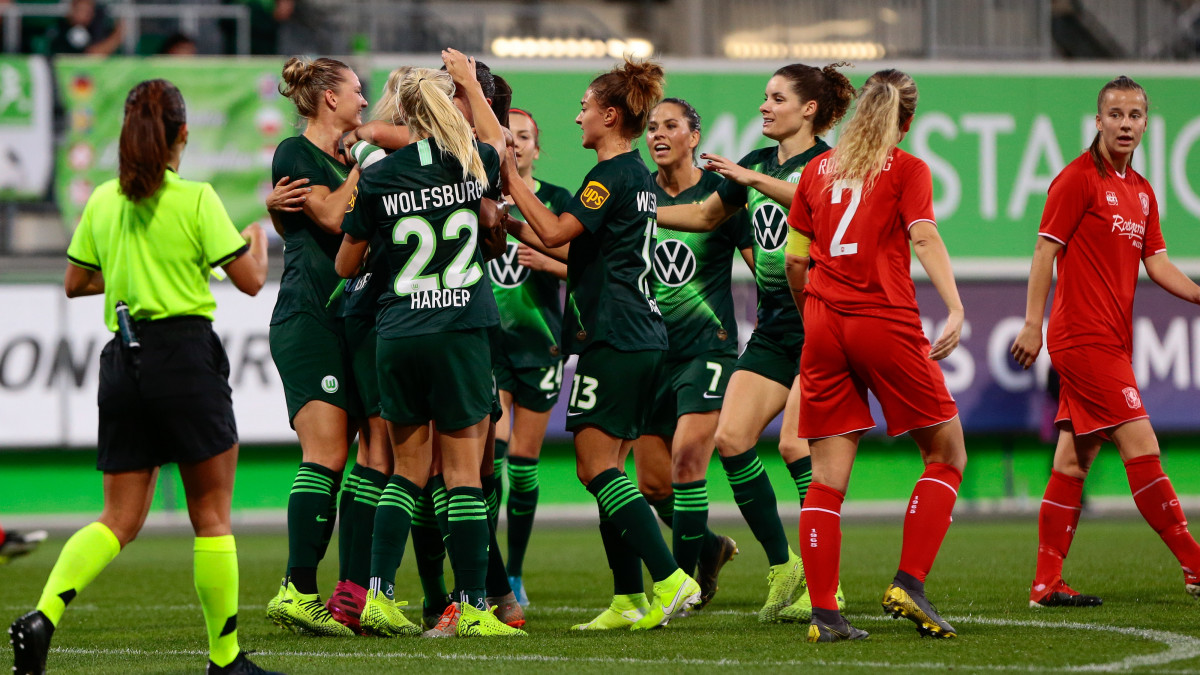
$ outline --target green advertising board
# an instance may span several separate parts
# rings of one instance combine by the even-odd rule
[[[144,59],[62,57],[54,63],[59,89],[67,114],[65,139],[58,148],[57,199],[69,229],[73,229],[94,186],[117,176],[118,148],[125,99],[131,87],[146,79],[165,78],[179,87],[186,101],[190,141],[181,162],[180,173],[185,178],[212,183],[238,228],[265,217],[264,199],[271,187],[270,165],[276,143],[296,133],[294,107],[276,91],[281,65],[277,60],[148,58]]]
[[[7,55],[0,55],[0,201],[36,201],[44,198],[53,168],[52,154],[53,112],[50,70],[44,58]]]
[[[901,146],[928,162],[935,184],[935,208],[943,236],[954,258],[1029,259],[1049,183],[1062,167],[1079,155],[1094,136],[1095,100],[1100,86],[1119,73],[1115,67],[1015,66],[1005,68],[933,63],[910,69],[920,88],[920,104],[913,126]],[[1173,258],[1200,258],[1200,75],[1194,70],[1144,67],[1145,74],[1132,67],[1121,71],[1139,80],[1151,97],[1150,125],[1133,165],[1153,183],[1162,211],[1163,229]],[[580,147],[580,133],[574,122],[584,90],[602,66],[570,71],[507,67],[504,60],[492,60],[489,65],[508,80],[514,90],[513,105],[531,111],[541,130],[541,154],[535,170],[539,177],[574,190],[595,161],[595,154]],[[751,150],[771,144],[762,134],[758,110],[766,83],[777,64],[752,72],[720,65],[668,64],[666,95],[688,99],[702,115],[704,131],[700,149],[738,159]],[[845,71],[857,86],[880,65],[869,63]],[[371,91],[378,93],[389,71],[384,66],[370,72]],[[836,132],[827,140],[836,144]]]

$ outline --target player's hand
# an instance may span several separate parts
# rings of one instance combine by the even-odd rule
[[[297,212],[302,211],[304,203],[311,188],[305,187],[310,179],[304,178],[289,182],[290,176],[284,176],[276,185],[265,201],[268,211]]]
[[[552,271],[552,265],[559,264],[548,256],[538,251],[523,244],[518,245],[518,263],[523,266],[535,271],[542,271],[547,272]]]
[[[442,58],[448,72],[452,77],[455,83],[462,86],[477,82],[476,75],[476,67],[475,58],[467,56],[452,48],[446,48],[441,52]]]
[[[1022,328],[1009,351],[1018,363],[1025,369],[1029,369],[1035,362],[1042,347],[1042,325],[1033,325],[1026,323]]]
[[[709,153],[702,153],[699,157],[707,162],[703,168],[708,171],[715,172],[730,180],[741,185],[748,185],[755,173],[741,166],[734,161],[720,155]]]
[[[964,313],[961,308],[950,312],[941,335],[933,344],[929,356],[931,360],[937,361],[946,358],[959,345],[964,318]]]

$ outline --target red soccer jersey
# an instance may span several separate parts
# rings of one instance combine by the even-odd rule
[[[1089,153],[1085,152],[1066,167],[1051,184],[1038,234],[1064,245],[1057,258],[1058,280],[1047,335],[1047,347],[1052,351],[1087,344],[1112,345],[1132,354],[1132,308],[1140,264],[1143,259],[1167,250],[1160,228],[1157,202],[1151,185],[1129,166],[1122,178],[1106,162],[1107,178],[1101,178]]]
[[[872,189],[864,195],[860,181],[852,185],[842,181],[830,188],[827,176],[832,151],[810,160],[799,181],[788,218],[789,224],[811,239],[810,256],[814,262],[806,288],[808,293],[820,299],[840,313],[883,317],[919,325],[918,308],[910,269],[911,257],[908,231],[916,222],[934,222],[931,173],[923,161],[898,148],[893,151]]]

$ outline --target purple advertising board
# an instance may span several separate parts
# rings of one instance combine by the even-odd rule
[[[960,281],[959,288],[967,314],[959,348],[941,363],[947,385],[958,404],[967,434],[1038,433],[1057,407],[1047,390],[1050,361],[1044,350],[1034,367],[1026,372],[1012,360],[1008,350],[1024,322],[1026,284],[1022,281]],[[1175,298],[1147,280],[1139,284],[1134,311],[1134,342],[1133,365],[1143,400],[1157,432],[1200,433],[1200,307]],[[926,334],[936,339],[945,317],[944,307],[931,283],[917,282],[917,295]],[[740,316],[746,319],[738,324],[743,345],[753,329],[755,288],[752,281],[734,282],[734,294]],[[553,412],[547,437],[559,439],[570,437],[564,430],[566,405],[574,372],[573,361],[565,368],[562,394]],[[872,433],[882,433],[883,417],[873,400],[873,412],[878,426]],[[776,418],[767,431],[777,436],[781,419]]]

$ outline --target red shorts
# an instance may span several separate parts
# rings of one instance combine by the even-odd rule
[[[1117,347],[1097,345],[1085,345],[1050,353],[1052,366],[1058,371],[1061,379],[1061,389],[1056,424],[1069,423],[1077,435],[1097,433],[1129,421],[1148,418],[1138,389],[1129,354]]]
[[[892,436],[946,422],[958,415],[957,407],[947,388],[939,365],[928,358],[930,344],[918,326],[883,318],[840,314],[812,295],[806,299],[804,318],[806,335],[800,363],[801,391],[799,437],[812,439],[840,435],[874,427],[867,396],[868,388],[880,402],[887,424],[887,433]]]

